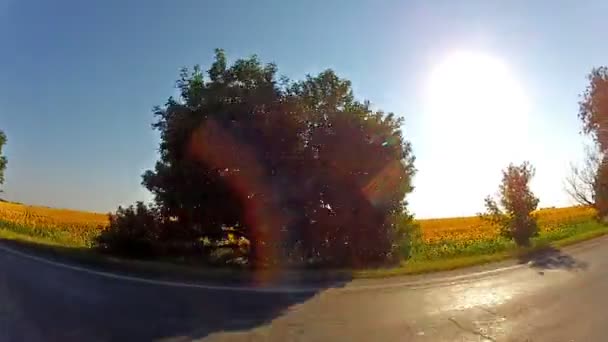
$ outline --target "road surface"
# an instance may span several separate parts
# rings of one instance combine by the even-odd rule
[[[193,340],[214,341],[552,341],[607,341],[608,334],[608,238],[601,238],[569,249],[556,250],[531,260],[524,260],[502,270],[445,278],[441,275],[400,279],[346,282],[308,291],[301,288],[291,292],[284,288],[280,292],[209,288],[115,277],[44,262],[10,251],[0,244],[0,341],[189,341]]]

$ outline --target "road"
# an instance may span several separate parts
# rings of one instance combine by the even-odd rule
[[[6,250],[6,246],[0,245],[0,341],[188,341],[193,340],[216,341],[552,341],[605,341],[608,334],[608,238],[601,238],[569,249],[551,251],[544,255],[506,268],[482,273],[465,273],[457,277],[438,275],[424,277],[344,282],[309,291],[301,289],[291,292],[283,288],[281,292],[209,288],[121,278],[48,263]]]

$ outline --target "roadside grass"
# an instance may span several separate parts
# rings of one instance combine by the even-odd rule
[[[28,226],[3,220],[0,220],[0,237],[9,238],[13,240],[21,240],[25,241],[51,245],[61,245],[69,247],[85,247],[90,244],[86,240],[76,239],[68,232],[60,229],[46,229],[42,227]]]
[[[379,278],[451,270],[519,257],[539,250],[548,246],[561,247],[597,237],[608,233],[608,226],[590,219],[583,222],[565,224],[549,231],[541,231],[540,235],[534,238],[530,247],[518,248],[512,241],[499,237],[487,239],[465,241],[459,240],[446,240],[430,243],[420,243],[415,246],[413,257],[401,263],[400,267],[353,270],[326,270],[282,271],[282,277],[289,277],[290,272],[298,279],[324,280],[332,278]],[[177,260],[139,260],[119,258],[98,253],[87,243],[81,239],[75,239],[65,232],[46,230],[17,224],[0,220],[0,240],[13,246],[44,257],[52,257],[61,261],[71,261],[108,270],[160,277],[247,282],[262,279],[269,279],[276,274],[276,270],[259,271],[253,272],[229,268],[218,268],[205,266],[194,263],[183,264]]]
[[[359,275],[364,277],[373,276],[377,272],[378,277],[394,275],[417,274],[422,273],[451,270],[493,262],[501,261],[512,258],[516,258],[539,251],[549,246],[559,248],[608,234],[608,225],[602,224],[594,220],[590,220],[569,225],[564,225],[554,230],[541,232],[539,236],[533,238],[530,246],[524,248],[516,246],[512,241],[499,237],[492,239],[467,242],[457,241],[446,241],[434,244],[422,244],[418,246],[413,257],[405,262],[398,268],[382,270],[365,270]]]

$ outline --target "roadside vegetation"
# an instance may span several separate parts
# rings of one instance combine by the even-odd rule
[[[538,219],[538,236],[532,238],[530,246],[522,250],[510,239],[501,236],[499,227],[477,216],[418,220],[414,221],[420,228],[420,236],[410,249],[410,258],[401,260],[399,267],[375,269],[371,268],[356,270],[353,275],[367,277],[382,276],[445,270],[499,260],[516,256],[520,253],[550,244],[564,245],[584,240],[608,233],[608,227],[597,222],[595,209],[589,207],[577,206],[576,207],[539,209],[534,213]],[[14,240],[42,246],[52,249],[58,247],[62,253],[70,254],[71,248],[78,258],[82,258],[85,251],[87,259],[104,257],[93,248],[95,238],[109,225],[108,216],[103,214],[25,205],[3,202],[0,206],[0,239]],[[175,262],[201,265],[200,260],[158,258],[154,261]],[[216,257],[221,258],[221,252]]]
[[[261,63],[255,56],[230,63],[222,50],[216,50],[215,59],[206,72],[198,66],[182,70],[176,84],[180,96],[168,98],[163,106],[155,107],[153,128],[160,133],[159,158],[154,168],[142,174],[142,183],[155,197],[151,203],[139,202],[108,215],[0,202],[0,237],[77,249],[93,255],[168,261],[195,261],[197,265],[257,269],[349,269],[364,275],[386,275],[448,269],[503,259],[550,244],[563,245],[605,234],[608,230],[604,222],[608,214],[608,72],[606,68],[593,69],[581,101],[579,115],[584,133],[592,139],[593,147],[582,166],[572,165],[572,175],[566,181],[566,190],[579,205],[568,208],[538,209],[539,200],[529,187],[535,169],[531,162],[506,165],[496,195],[479,201],[487,210],[475,217],[415,220],[408,210],[407,196],[414,190],[415,158],[406,134],[403,117],[372,108],[369,102],[354,97],[350,82],[327,70],[299,81],[278,77],[277,65]],[[7,137],[0,131],[0,186],[3,182],[7,160],[1,153]]]

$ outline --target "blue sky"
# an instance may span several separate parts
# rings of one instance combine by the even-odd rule
[[[173,85],[180,67],[198,63],[207,67],[217,46],[225,49],[231,59],[257,53],[262,60],[277,62],[280,73],[296,79],[331,67],[352,82],[357,97],[368,99],[377,107],[406,116],[405,135],[412,141],[419,171],[410,203],[418,217],[473,214],[481,210],[484,196],[495,191],[500,177],[500,168],[509,162],[529,159],[538,169],[533,185],[543,207],[570,203],[562,187],[569,163],[581,159],[583,144],[576,115],[578,96],[586,85],[585,77],[592,67],[608,63],[608,46],[599,39],[605,35],[606,2],[542,1],[190,1],[64,1],[0,0],[0,126],[9,138],[6,153],[9,159],[4,197],[20,202],[101,211],[113,210],[117,205],[151,198],[140,185],[140,174],[155,162],[158,137],[150,128],[152,108],[174,93]],[[426,90],[432,70],[456,50],[490,57],[505,65],[527,99],[526,132],[508,132],[524,149],[512,155],[502,140],[486,134],[474,141],[478,131],[502,130],[490,106],[485,126],[447,127],[453,131],[446,136],[433,128],[454,120],[451,113],[431,116]],[[470,137],[468,145],[459,144],[459,136]]]

